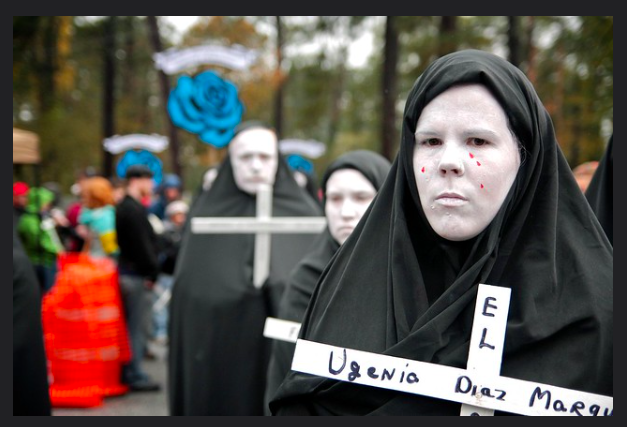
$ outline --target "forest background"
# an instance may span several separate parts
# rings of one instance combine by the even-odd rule
[[[167,135],[171,147],[159,154],[166,172],[181,174],[187,190],[196,191],[204,172],[223,158],[225,152],[202,143],[197,136],[172,126],[166,111],[167,94],[176,86],[178,75],[168,76],[156,69],[152,54],[172,47],[181,48],[205,44],[240,45],[259,51],[260,57],[248,71],[235,71],[210,65],[184,71],[190,75],[212,68],[237,85],[246,110],[243,119],[263,120],[275,126],[281,138],[297,138],[325,142],[327,153],[313,162],[319,178],[329,162],[346,151],[361,148],[376,150],[392,160],[398,150],[400,123],[407,93],[424,68],[436,58],[457,49],[472,48],[494,52],[518,66],[531,79],[554,122],[558,140],[572,168],[590,160],[599,160],[613,131],[613,17],[609,16],[277,16],[200,16],[184,29],[174,27],[172,17],[138,16],[13,16],[13,126],[39,134],[42,160],[39,172],[42,182],[55,181],[66,194],[80,171],[90,166],[103,176],[113,176],[118,157],[103,151],[102,142],[105,137],[135,133]],[[14,165],[12,178],[29,180],[23,166]]]

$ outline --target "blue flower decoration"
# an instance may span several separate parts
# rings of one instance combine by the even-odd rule
[[[310,176],[313,175],[314,167],[312,162],[299,155],[295,154],[291,154],[286,157],[286,160],[290,168],[295,171],[299,171],[304,173]]]
[[[234,129],[241,121],[244,108],[238,96],[237,87],[231,82],[223,79],[213,71],[206,71],[192,78],[184,75],[178,79],[177,87],[170,94],[167,107],[169,114],[173,123],[187,131],[198,135],[203,142],[210,144],[217,148],[223,148],[229,143],[234,134]]]
[[[162,163],[160,159],[148,151],[142,150],[137,151],[131,150],[133,151],[127,151],[124,155],[118,162],[116,169],[117,177],[125,178],[128,167],[138,164],[147,166],[153,173],[153,179],[156,185],[160,184],[162,180]]]

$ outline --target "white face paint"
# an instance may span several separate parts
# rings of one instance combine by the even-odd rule
[[[259,186],[264,184],[273,185],[275,180],[278,164],[277,136],[270,130],[262,128],[251,128],[253,129],[243,131],[235,137],[229,145],[229,151],[233,168],[234,177],[236,184],[240,190],[253,195],[257,193]]]
[[[452,241],[464,241],[476,236],[486,228],[495,217],[514,181],[521,162],[517,142],[508,127],[504,110],[489,91],[482,85],[474,84],[454,87],[437,96],[424,108],[417,122],[416,139],[413,159],[414,173],[422,207],[431,226],[438,235]]]
[[[332,236],[339,244],[343,244],[353,231],[375,196],[377,192],[371,182],[367,179],[359,171],[352,169],[341,169],[332,173],[326,184],[326,199],[325,212],[328,223],[328,227]]]

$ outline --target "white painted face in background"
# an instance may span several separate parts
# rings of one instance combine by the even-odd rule
[[[326,196],[325,213],[328,223],[328,227],[332,236],[340,245],[344,243],[353,231],[372,201],[377,192],[373,185],[363,174],[356,170],[352,169],[341,169],[332,173],[326,184]]]
[[[257,194],[258,188],[261,184],[274,185],[278,164],[278,156],[277,139],[276,135],[273,131],[263,128],[252,128],[243,131],[235,137],[229,145],[229,151],[233,168],[234,177],[236,184],[240,190],[253,195]]]
[[[518,144],[509,128],[504,110],[490,92],[483,85],[473,84],[450,88],[433,99],[423,110],[417,123],[413,163],[416,182],[422,207],[431,226],[439,236],[452,241],[463,241],[475,237],[491,223],[504,201],[514,181],[521,162]]]

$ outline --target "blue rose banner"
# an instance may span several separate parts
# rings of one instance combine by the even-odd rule
[[[231,82],[223,79],[216,73],[212,71],[207,71],[197,75],[193,78],[189,76],[181,76],[178,80],[177,86],[170,94],[168,101],[168,112],[174,124],[191,133],[197,134],[202,141],[212,145],[217,148],[223,148],[229,143],[234,134],[234,128],[240,123],[244,108],[238,96],[237,87]]]
[[[297,154],[291,154],[286,157],[286,160],[290,168],[295,171],[299,171],[311,176],[313,174],[314,168],[313,163],[307,159]]]
[[[133,150],[131,151],[127,151],[118,162],[116,170],[118,177],[125,178],[128,167],[139,164],[147,166],[153,173],[153,179],[156,185],[160,184],[162,180],[162,162],[158,157],[146,150],[139,150],[137,151]]]

